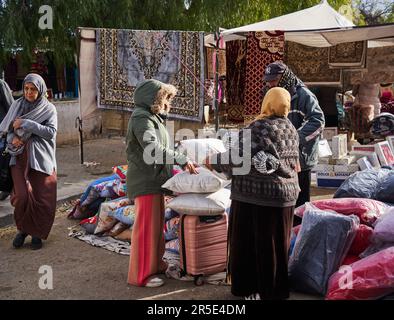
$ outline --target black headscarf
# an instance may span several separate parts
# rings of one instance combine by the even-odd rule
[[[293,96],[296,92],[296,88],[300,86],[305,86],[305,85],[292,71],[289,67],[287,67],[280,80],[278,84],[278,86],[283,88],[289,91],[290,95]]]

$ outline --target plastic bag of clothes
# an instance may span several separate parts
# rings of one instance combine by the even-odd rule
[[[394,203],[394,171],[392,170],[383,178],[381,182],[378,186],[376,192],[376,196],[375,194],[376,199],[381,201],[390,203]]]
[[[366,250],[362,252],[359,256],[362,258],[368,257],[369,256],[386,249],[394,246],[394,242],[386,242],[377,240],[372,238],[371,243]]]
[[[334,211],[337,213],[345,215],[349,215],[353,214],[359,217],[361,223],[367,225],[372,226],[379,217],[384,214],[387,208],[387,205],[379,201],[370,199],[352,198],[339,198],[335,199],[326,199],[311,201],[312,205],[322,210],[330,211]],[[302,218],[305,210],[305,205],[296,208],[294,214]]]
[[[377,240],[379,240],[383,242],[394,242],[394,207],[390,207],[382,217],[377,220],[373,233],[373,238]]]
[[[302,292],[316,294],[325,295],[327,287],[327,283],[330,276],[337,271],[346,255],[355,236],[356,231],[359,225],[359,219],[356,215],[346,216],[320,210],[308,203],[294,249],[293,253],[289,260],[289,278],[292,288]]]
[[[347,269],[341,269],[330,277],[328,286],[328,290],[326,300],[370,300],[380,298],[394,292],[394,247],[391,247],[351,264]]]
[[[349,250],[349,255],[354,256],[358,256],[369,247],[371,243],[371,239],[374,231],[371,227],[361,224],[358,228],[354,239]]]
[[[381,169],[377,170],[373,169],[367,169],[365,170],[356,172],[346,179],[337,190],[335,194],[334,193],[334,198],[345,198],[349,197],[362,198],[377,199],[376,194],[378,190],[379,185],[383,182],[385,177],[392,171],[388,169]]]

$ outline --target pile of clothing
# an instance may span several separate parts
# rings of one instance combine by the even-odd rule
[[[394,208],[380,201],[363,198],[338,198],[313,201],[297,208],[294,213],[302,219],[302,225],[293,228],[289,264],[289,276],[292,288],[297,291],[322,295],[328,300],[351,300],[378,299],[394,293]]]

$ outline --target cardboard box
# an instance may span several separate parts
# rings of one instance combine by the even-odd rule
[[[318,172],[330,172],[334,171],[334,165],[326,164],[317,164],[313,169],[313,171]]]
[[[318,156],[319,158],[323,158],[332,156],[332,152],[328,142],[326,139],[323,139],[319,141],[318,148]]]
[[[317,181],[317,187],[330,188],[337,188],[353,173],[345,172],[318,172],[316,173]]]
[[[322,158],[319,158],[318,160],[318,164],[334,165],[336,164],[335,160],[330,157],[326,157]]]
[[[355,146],[352,146],[352,151],[360,151],[375,152],[375,145],[359,145]]]
[[[356,163],[357,159],[358,158],[354,155],[348,155],[340,159],[336,159],[335,161],[337,165],[348,165]]]
[[[353,173],[359,171],[359,166],[356,162],[356,164],[346,165],[334,165],[334,172],[346,172]]]
[[[347,154],[347,135],[345,134],[341,134],[333,137],[332,143],[332,147],[333,159],[340,159],[346,156]]]
[[[373,169],[374,169],[372,165],[366,156],[363,157],[357,160],[357,162],[360,168],[360,170]]]
[[[332,141],[332,138],[337,135],[338,135],[338,128],[336,127],[325,127],[323,130],[323,139],[325,139],[329,141]]]
[[[359,159],[365,156],[366,156],[374,168],[378,168],[377,169],[381,167],[377,154],[375,152],[361,151],[351,151],[350,154],[353,155],[354,155]]]
[[[390,135],[392,136],[387,136],[386,139],[389,143],[390,146],[393,153],[394,155],[394,135]]]
[[[391,150],[391,148],[389,142],[390,141],[385,141],[375,144],[375,152],[377,153],[378,157],[379,160],[382,165],[393,165],[394,163],[394,156]]]

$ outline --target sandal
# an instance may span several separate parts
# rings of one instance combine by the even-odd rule
[[[156,277],[153,277],[149,279],[145,285],[145,287],[159,287],[163,285],[164,285],[164,281],[160,278]]]

